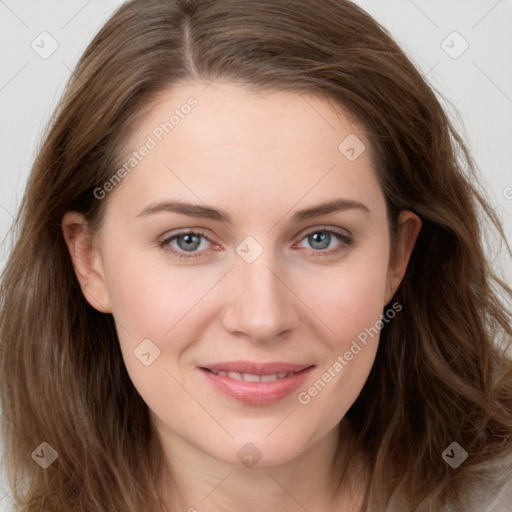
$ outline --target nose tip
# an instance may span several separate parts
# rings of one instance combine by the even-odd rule
[[[255,240],[247,240],[239,245],[243,254],[236,263],[228,282],[227,305],[223,317],[223,323],[226,330],[239,336],[245,336],[254,341],[269,341],[281,336],[297,327],[299,319],[296,309],[293,296],[283,282],[283,278],[279,274],[286,275],[285,271],[276,272],[276,262],[271,260],[270,255],[264,255],[262,248]]]

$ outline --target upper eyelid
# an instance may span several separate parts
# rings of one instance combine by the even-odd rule
[[[211,242],[214,243],[212,239],[206,234],[202,230],[195,228],[196,229],[192,228],[193,229],[181,230],[175,233],[168,235],[164,235],[158,238],[163,242],[166,242],[170,240],[173,240],[180,236],[189,235],[187,234],[199,235]]]
[[[306,228],[300,231],[296,236],[303,238],[309,234],[317,232],[324,231],[340,235],[341,236],[352,237],[352,233],[345,228],[337,227],[328,227],[319,225],[319,227],[315,226],[310,228]]]

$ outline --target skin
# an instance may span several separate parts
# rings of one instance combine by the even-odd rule
[[[68,212],[62,220],[64,233],[83,293],[92,306],[115,317],[124,361],[135,387],[146,402],[169,464],[183,482],[181,508],[202,511],[232,511],[361,510],[363,490],[331,500],[332,481],[330,468],[339,433],[350,427],[342,419],[359,394],[374,362],[378,341],[377,335],[307,404],[298,403],[297,394],[311,387],[366,328],[373,327],[400,284],[422,222],[406,210],[400,214],[400,234],[392,257],[385,202],[370,159],[370,143],[362,130],[341,111],[320,97],[286,92],[261,93],[229,82],[185,83],[163,92],[142,114],[126,147],[135,151],[169,114],[193,96],[199,103],[105,198],[109,205],[99,231],[91,233],[80,213]],[[213,389],[196,366],[231,360],[278,361],[315,364],[305,385],[280,401],[266,405],[245,405]],[[138,216],[147,206],[170,200],[189,202],[227,211],[232,224],[166,211]],[[176,232],[199,229],[207,236],[195,251],[203,256],[186,260],[158,245]],[[291,218],[296,211],[339,198],[360,202],[369,209],[353,208],[298,221]],[[349,134],[355,134],[368,148],[354,161],[349,161],[337,148]],[[146,367],[133,353],[144,339],[150,339],[160,349],[160,356]],[[319,248],[307,235],[324,229],[336,230],[353,239],[349,246],[333,234],[327,248]],[[238,255],[235,248],[250,235],[264,251],[251,264]],[[254,467],[245,467],[236,453],[249,442],[256,446],[262,457]],[[166,246],[186,255],[175,239]],[[177,497],[166,489],[170,504],[178,505]]]

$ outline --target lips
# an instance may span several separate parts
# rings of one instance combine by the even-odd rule
[[[231,372],[223,371],[219,371],[211,370],[216,375],[227,377],[235,380],[247,382],[273,382],[288,377],[293,376],[294,372],[282,372],[270,374],[264,374],[262,375],[250,373],[244,373],[229,371]]]
[[[198,368],[201,372],[216,389],[237,400],[250,405],[260,405],[274,403],[286,397],[304,382],[314,365],[279,362],[259,363],[255,362],[234,361],[229,362],[210,364]]]

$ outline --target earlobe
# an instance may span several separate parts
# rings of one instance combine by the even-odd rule
[[[400,213],[398,222],[399,224],[395,245],[392,250],[388,270],[388,283],[386,295],[386,305],[390,302],[392,298],[399,286],[406,272],[408,264],[422,225],[421,219],[413,212],[404,210]]]
[[[101,256],[97,248],[93,234],[88,229],[87,222],[82,214],[75,212],[67,212],[64,216],[61,224],[65,241],[67,245],[73,265],[74,270],[84,296],[91,306],[103,313],[111,313],[111,307],[102,267]]]

